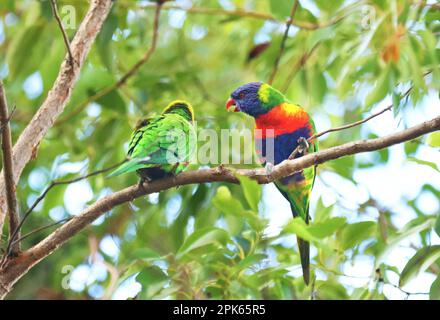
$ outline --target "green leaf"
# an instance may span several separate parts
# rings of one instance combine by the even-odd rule
[[[390,252],[403,240],[413,235],[429,229],[434,226],[435,220],[431,218],[427,220],[425,217],[420,217],[415,219],[414,219],[406,224],[402,231],[393,237],[389,239],[387,244],[382,252],[377,256],[375,264],[376,267],[383,262]]]
[[[177,253],[176,257],[179,259],[180,258],[194,250],[205,246],[210,245],[224,246],[229,239],[229,235],[225,230],[217,228],[206,228],[204,229],[198,230],[193,233],[186,239],[181,247]]]
[[[125,111],[125,103],[123,99],[117,90],[116,89],[111,91],[105,95],[96,100],[96,102],[100,104],[104,107],[108,109],[112,110],[118,113],[124,113]]]
[[[408,160],[411,161],[416,162],[416,163],[428,166],[437,171],[440,172],[440,170],[438,166],[434,163],[429,161],[418,159],[413,157],[409,157]]]
[[[103,26],[101,31],[98,36],[96,41],[98,52],[102,62],[109,71],[113,71],[112,54],[112,37],[114,33],[118,26],[118,17],[114,14],[112,9],[112,11],[107,18]]]
[[[310,234],[317,238],[321,239],[332,235],[333,234],[339,229],[346,224],[346,218],[340,217],[335,217],[316,223],[314,223],[308,227],[308,232],[309,230]]]
[[[388,67],[387,69],[383,70],[376,82],[372,91],[367,95],[365,103],[366,107],[372,106],[374,104],[383,100],[389,91],[391,82],[391,73],[392,73]]]
[[[438,132],[434,132],[429,135],[427,141],[428,144],[433,147],[440,147],[440,131],[436,131]]]
[[[293,1],[289,0],[270,0],[270,9],[273,15],[278,19],[282,21],[283,21],[289,16],[292,9]]]
[[[151,266],[141,270],[141,272],[136,276],[136,280],[142,285],[143,290],[142,294],[145,299],[151,299],[155,295],[161,291],[163,287],[168,281],[168,277],[159,267],[155,266]]]
[[[334,280],[328,280],[324,281],[316,281],[315,287],[316,287],[317,294],[317,298],[321,300],[346,300],[350,298],[347,293],[346,289],[343,285],[339,283]]]
[[[42,60],[39,66],[40,73],[43,81],[43,86],[45,90],[48,90],[52,85],[58,75],[59,68],[65,55],[65,50],[66,50],[65,46],[63,42],[56,42],[48,48],[45,54],[45,59]],[[49,3],[49,1],[46,2]]]
[[[352,248],[373,235],[376,229],[376,223],[371,221],[363,221],[365,222],[360,222],[347,225],[343,230],[341,236],[341,242],[343,250],[347,249]]]
[[[85,66],[81,73],[79,80],[72,93],[72,96],[69,103],[69,106],[77,107],[78,104],[82,103],[91,96],[92,96],[97,92],[106,88],[112,85],[116,82],[114,75],[110,73],[104,68],[96,68],[89,66]],[[111,100],[108,102],[107,97],[103,96],[101,101],[111,108]],[[124,112],[125,107],[124,109],[118,111]],[[109,94],[111,98],[111,91]]]
[[[319,8],[320,9],[324,11],[333,12],[337,10],[344,2],[343,0],[336,0],[332,1],[324,0],[315,0],[316,4]]]
[[[408,262],[404,268],[401,274],[399,282],[399,286],[403,286],[420,273],[423,272],[437,260],[440,258],[440,245],[433,245],[435,246],[426,247],[419,250]]]
[[[228,214],[237,215],[235,214],[240,214],[240,212],[244,211],[244,209],[240,202],[236,198],[232,197],[232,195],[228,187],[224,186],[220,186],[217,190],[217,192],[215,196],[212,201],[214,206],[218,208],[218,210],[219,210]]]
[[[437,277],[437,278],[432,284],[430,288],[430,291],[429,296],[431,300],[440,300],[440,276]]]
[[[149,248],[144,247],[142,248],[138,248],[134,250],[131,254],[134,258],[138,259],[147,260],[155,260],[160,258],[161,256],[155,251]]]
[[[315,211],[314,219],[315,223],[328,220],[328,219],[330,216],[330,214],[333,209],[333,205],[327,206],[329,207],[324,206],[323,202],[322,197],[320,197],[317,202],[316,207],[316,213]]]
[[[419,142],[417,140],[414,140],[404,143],[404,146],[405,152],[407,156],[411,156],[415,154],[419,146]]]
[[[256,212],[258,212],[258,204],[261,198],[262,189],[261,187],[256,181],[249,178],[245,176],[242,176],[238,175],[237,178],[239,179],[240,183],[241,186],[246,199],[251,208]]]
[[[438,236],[440,236],[440,214],[439,214],[436,220],[434,227],[434,229]]]
[[[363,287],[359,287],[361,288],[356,288],[350,296],[350,299],[353,300],[365,300],[368,296],[370,292],[369,291],[368,286],[367,288]]]
[[[8,75],[12,78],[16,78],[20,76],[28,75],[36,70],[41,61],[40,57],[41,55],[40,48],[36,48],[36,46],[40,46],[40,44],[45,42],[42,38],[44,34],[44,29],[45,25],[40,22],[25,28],[23,28],[12,37],[12,41],[8,48],[6,60],[8,64],[10,74]],[[31,52],[36,52],[31,55],[28,54]]]
[[[181,246],[183,242],[185,237],[187,224],[190,217],[200,211],[205,204],[206,200],[212,198],[211,193],[212,194],[206,184],[199,184],[195,193],[192,192],[187,194],[186,198],[187,198],[186,204],[182,206],[182,211],[173,223],[170,230],[173,240],[175,250]]]
[[[284,227],[284,232],[296,234],[299,237],[307,241],[317,241],[317,239],[308,231],[308,227],[304,220],[300,217],[296,217]]]
[[[241,272],[254,265],[261,262],[262,260],[267,259],[267,255],[259,253],[255,254],[253,254],[249,255],[240,261],[234,268],[234,272]]]
[[[212,200],[212,204],[220,211],[228,215],[236,217],[241,220],[246,219],[247,223],[256,231],[260,231],[266,226],[266,222],[262,219],[253,211],[244,209],[240,201],[234,197],[232,195],[229,189],[225,186],[220,186],[217,190],[216,194]]]

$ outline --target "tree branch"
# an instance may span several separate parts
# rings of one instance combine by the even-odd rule
[[[12,245],[19,243],[30,236],[37,233],[52,227],[66,222],[72,219],[74,217],[68,217],[43,226],[37,228],[27,233],[19,238],[14,240],[12,243]]]
[[[16,195],[16,186],[13,177],[12,145],[12,141],[8,111],[7,101],[4,89],[3,83],[0,79],[0,121],[2,129],[1,133],[2,137],[1,145],[2,149],[3,171],[6,190],[6,195],[7,209],[9,220],[9,232],[10,236],[15,233],[19,235],[18,221],[19,223],[18,207]],[[20,250],[20,246],[18,243],[10,248],[13,255],[17,254]]]
[[[57,22],[62,34],[63,38],[69,57],[70,65],[71,63],[72,67],[75,62],[73,56],[70,45],[70,42],[59,15],[57,7],[56,0],[50,0],[51,8],[52,6],[52,11],[53,15]]]
[[[290,27],[294,21],[294,17],[296,12],[298,8],[299,2],[298,0],[295,0],[290,14],[290,17],[286,24],[285,32],[283,36],[278,54],[274,62],[274,64],[272,72],[268,80],[268,84],[272,84],[278,70],[279,63],[282,56],[285,50],[285,45],[288,35],[290,28]]]
[[[26,237],[24,236],[18,240],[16,239],[20,237],[19,232],[24,224],[26,220],[39,203],[44,199],[50,190],[56,186],[61,185],[65,185],[74,183],[83,180],[87,179],[90,177],[98,175],[109,171],[121,165],[127,161],[126,159],[123,161],[106,168],[92,172],[88,174],[72,179],[68,180],[56,181],[52,181],[48,186],[42,193],[33,203],[24,214],[22,219],[13,233],[9,240],[5,256],[11,255],[11,249],[14,244]]]
[[[88,11],[77,32],[71,44],[72,55],[76,62],[73,66],[65,59],[62,64],[57,78],[47,97],[29,124],[24,130],[18,139],[13,149],[13,158],[14,168],[13,179],[16,184],[24,168],[27,164],[36,154],[40,143],[49,129],[63,110],[69,99],[73,88],[78,78],[82,64],[83,64],[90,49],[108,14],[113,3],[113,0],[93,0]],[[6,193],[4,177],[0,177],[0,233],[2,229],[5,216],[6,207],[5,196]]]
[[[67,241],[94,221],[98,217],[119,205],[128,202],[145,195],[179,186],[198,183],[219,182],[240,183],[235,175],[245,175],[261,183],[268,183],[290,175],[305,168],[339,158],[359,153],[379,150],[400,143],[414,139],[428,133],[440,130],[440,116],[405,130],[379,138],[351,142],[314,153],[292,160],[286,160],[274,167],[272,171],[268,176],[264,168],[232,170],[221,166],[217,168],[196,170],[184,172],[174,177],[170,177],[141,185],[134,185],[114,193],[99,200],[56,230],[40,242],[17,258],[10,258],[4,265],[0,277],[0,298],[6,295],[9,288],[31,268],[40,261],[49,255]]]
[[[91,102],[95,101],[109,93],[114,90],[120,88],[125,85],[128,80],[135,75],[144,64],[149,60],[156,49],[157,45],[157,41],[159,32],[159,21],[162,5],[161,1],[155,5],[156,9],[154,19],[152,42],[149,48],[142,58],[134,65],[116,82],[110,86],[102,89],[78,105],[74,110],[58,121],[57,121],[56,125],[60,125],[68,121],[75,116],[84,110]]]

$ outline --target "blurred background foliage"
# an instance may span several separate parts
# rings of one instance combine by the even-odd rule
[[[439,156],[440,136],[436,134],[379,152],[342,158],[319,166],[319,176],[312,200],[312,222],[309,227],[292,220],[287,205],[271,186],[262,187],[246,180],[239,186],[217,183],[187,186],[151,195],[113,209],[29,272],[16,286],[8,298],[69,299],[131,298],[148,299],[174,298],[191,299],[333,299],[440,298]],[[248,81],[267,80],[278,52],[293,0],[184,0],[165,3],[161,12],[157,47],[152,56],[126,84],[95,100],[95,93],[112,85],[142,57],[151,45],[155,2],[127,0],[117,0],[84,66],[68,106],[41,144],[36,159],[27,166],[18,186],[21,213],[25,211],[52,180],[71,178],[112,165],[123,159],[131,130],[140,117],[159,112],[173,98],[187,99],[194,104],[199,127],[215,129],[252,127],[252,120],[242,115],[225,113],[224,102],[234,88]],[[375,137],[387,130],[391,133],[439,114],[440,8],[434,1],[389,0],[353,1],[301,0],[295,19],[297,26],[292,26],[274,83],[292,100],[304,106],[314,117],[319,131],[361,119],[377,108],[393,103],[393,113],[366,125],[330,134],[321,139],[321,149],[357,139]],[[18,106],[12,122],[13,140],[17,138],[45,98],[55,79],[65,54],[65,47],[48,1],[22,0],[0,2],[0,75],[4,80],[10,105]],[[102,175],[52,190],[24,225],[24,233],[76,214],[101,197],[137,182],[135,174],[109,179]],[[315,280],[312,287],[304,287],[294,234],[299,234],[313,242],[312,261]],[[77,28],[88,7],[88,0],[57,1],[62,18],[73,11]],[[29,236],[22,244],[27,247],[42,239],[50,229]],[[397,206],[383,199],[391,194]],[[71,40],[76,30],[65,28]],[[412,86],[409,96],[402,99],[402,94]],[[393,190],[383,190],[389,186],[390,180],[394,180]],[[405,186],[412,186],[410,193],[403,191]],[[366,181],[373,181],[377,187],[370,187]]]

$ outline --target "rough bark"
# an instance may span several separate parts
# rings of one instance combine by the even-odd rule
[[[18,208],[16,194],[16,186],[13,177],[12,145],[12,141],[10,125],[10,117],[8,109],[6,96],[2,81],[0,81],[0,112],[1,134],[1,139],[3,171],[3,176],[5,183],[6,195],[7,211],[9,219],[9,225],[10,235],[15,232],[19,237],[19,232],[18,228],[19,222]],[[10,248],[12,253],[14,254],[20,251],[20,245],[18,243]]]
[[[13,157],[14,169],[13,173],[14,183],[17,183],[23,170],[29,161],[35,157],[40,143],[57,118],[64,109],[71,95],[74,86],[79,76],[81,68],[97,35],[101,28],[113,4],[113,0],[93,0],[88,11],[77,32],[70,46],[71,52],[75,63],[70,63],[69,54],[66,54],[66,58],[62,64],[57,78],[47,97],[28,125],[21,134],[13,148]],[[3,175],[0,175],[0,236],[2,233],[3,225],[6,211],[5,182]]]

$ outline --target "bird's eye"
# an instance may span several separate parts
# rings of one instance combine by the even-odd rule
[[[242,99],[246,96],[245,92],[240,92],[239,97],[241,99]]]

